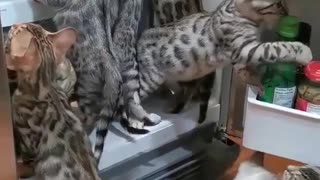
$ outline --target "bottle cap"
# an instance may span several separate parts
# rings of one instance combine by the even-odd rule
[[[286,16],[281,19],[278,27],[278,31],[277,31],[280,36],[288,38],[296,38],[298,36],[299,32],[299,28],[300,22],[298,18],[299,17],[291,16]]]
[[[306,77],[310,80],[315,82],[319,82],[320,84],[320,60],[314,60],[312,61],[308,64],[305,66],[304,71]]]

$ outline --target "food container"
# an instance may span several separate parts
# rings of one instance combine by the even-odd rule
[[[319,60],[315,60],[310,63],[306,66],[305,65],[304,72],[305,76],[300,82],[298,88],[298,95],[296,103],[296,109],[320,115],[320,62]]]

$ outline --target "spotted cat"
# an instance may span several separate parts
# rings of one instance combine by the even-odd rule
[[[97,165],[91,149],[89,138],[83,128],[80,119],[73,112],[68,102],[68,98],[65,92],[58,86],[55,78],[57,69],[60,63],[65,60],[65,55],[68,50],[76,41],[76,31],[71,28],[66,28],[54,33],[48,32],[38,25],[30,23],[13,25],[9,33],[9,39],[5,48],[7,68],[13,70],[17,71],[18,81],[18,86],[14,93],[12,100],[13,120],[17,144],[20,146],[22,157],[34,159],[35,165],[35,180],[100,180],[98,174]]]
[[[138,57],[139,75],[141,87],[138,93],[137,102],[146,97],[151,93],[158,89],[163,83],[169,83],[186,82],[204,77],[218,68],[229,64],[254,65],[266,63],[285,62],[290,62],[304,64],[308,63],[312,58],[312,54],[310,48],[299,42],[274,42],[262,43],[259,39],[259,28],[265,23],[270,23],[274,22],[287,12],[281,1],[241,0],[225,0],[218,6],[217,10],[211,13],[200,13],[189,16],[175,23],[170,24],[164,27],[152,28],[144,32],[138,42]]]

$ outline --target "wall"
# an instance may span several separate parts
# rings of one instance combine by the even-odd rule
[[[320,20],[317,18],[320,18],[320,1],[318,0],[291,0],[290,5],[290,14],[295,15],[299,17],[304,21],[310,24],[312,27],[311,47],[313,51],[314,55],[314,57],[320,59]]]

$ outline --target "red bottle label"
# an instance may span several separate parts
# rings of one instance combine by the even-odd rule
[[[317,105],[309,102],[305,100],[298,96],[296,102],[296,109],[307,112],[320,115],[320,105]]]

